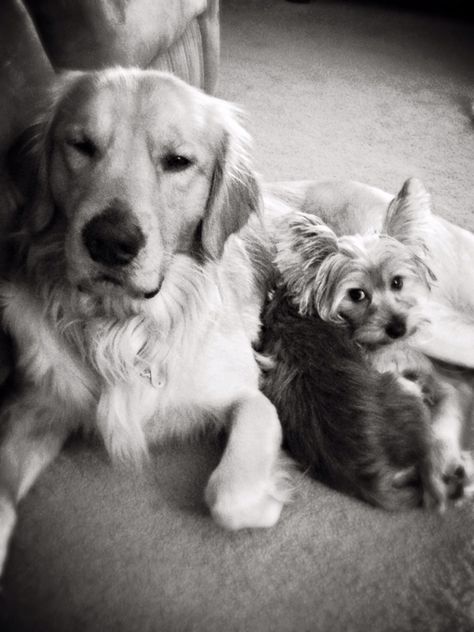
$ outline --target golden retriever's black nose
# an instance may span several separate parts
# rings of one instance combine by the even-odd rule
[[[406,327],[405,323],[402,319],[398,318],[394,318],[387,326],[385,330],[388,336],[393,339],[396,339],[404,336],[406,332]]]
[[[83,242],[93,260],[108,266],[124,266],[131,262],[136,256],[145,243],[145,238],[140,228],[133,220],[133,215],[121,209],[109,208],[88,222],[82,232]]]

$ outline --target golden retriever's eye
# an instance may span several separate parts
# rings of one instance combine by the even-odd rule
[[[97,154],[97,146],[89,139],[85,137],[77,139],[73,138],[66,141],[67,145],[72,148],[79,153],[87,157],[92,158]]]
[[[188,168],[193,164],[191,160],[183,155],[175,154],[170,153],[165,156],[162,161],[162,166],[165,171],[182,171]]]
[[[348,295],[352,302],[357,303],[359,303],[367,299],[367,295],[365,291],[359,288],[353,288],[348,290]]]
[[[398,276],[394,276],[391,282],[391,289],[396,291],[400,291],[403,287],[403,279],[401,276],[397,275]]]

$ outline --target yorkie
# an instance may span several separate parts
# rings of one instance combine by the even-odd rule
[[[286,266],[263,313],[262,360],[262,389],[277,408],[282,425],[286,447],[300,465],[314,477],[337,489],[389,510],[400,510],[422,504],[443,507],[446,501],[447,491],[437,457],[432,445],[428,411],[418,396],[403,388],[391,373],[380,373],[370,366],[360,349],[351,339],[346,329],[334,323],[323,321],[314,310],[307,310],[307,302],[300,293],[290,292],[284,278],[292,272]],[[280,252],[279,262],[284,263],[284,254]]]
[[[423,305],[435,278],[426,262],[426,249],[424,237],[430,229],[430,213],[429,196],[421,182],[410,178],[390,205],[381,231],[363,235],[338,236],[315,216],[299,213],[286,220],[286,227],[279,231],[277,263],[288,292],[303,316],[317,315],[328,324],[343,328],[380,375],[395,375],[399,398],[404,401],[402,394],[416,396],[426,413],[415,412],[411,428],[418,422],[432,438],[421,443],[431,445],[431,459],[447,486],[447,495],[461,495],[472,482],[473,469],[471,454],[461,449],[461,433],[468,395],[438,371],[432,362],[411,345],[411,337],[426,320]],[[395,420],[386,415],[384,425],[394,424]],[[427,412],[430,423],[428,428],[424,419]],[[400,471],[399,480],[405,476]],[[427,456],[419,454],[423,461]]]

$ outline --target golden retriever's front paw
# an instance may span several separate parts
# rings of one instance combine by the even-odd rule
[[[284,503],[273,495],[270,491],[271,485],[267,484],[260,484],[250,488],[240,488],[236,485],[229,486],[220,481],[218,476],[213,475],[208,484],[205,495],[206,502],[210,509],[211,514],[216,523],[229,530],[236,530],[246,528],[266,528],[274,526],[278,520]]]

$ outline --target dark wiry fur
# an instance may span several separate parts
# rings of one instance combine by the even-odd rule
[[[315,477],[338,489],[390,510],[396,510],[421,504],[423,499],[430,504],[439,504],[442,499],[442,482],[436,479],[433,463],[428,412],[418,398],[404,391],[392,375],[379,373],[370,367],[343,327],[322,321],[318,315],[302,316],[289,297],[286,287],[279,287],[268,302],[263,317],[263,353],[274,360],[273,367],[266,371],[262,389],[276,406],[282,423],[287,447],[296,460]],[[394,475],[407,468],[414,468],[418,476],[418,484],[398,486],[394,483]]]

